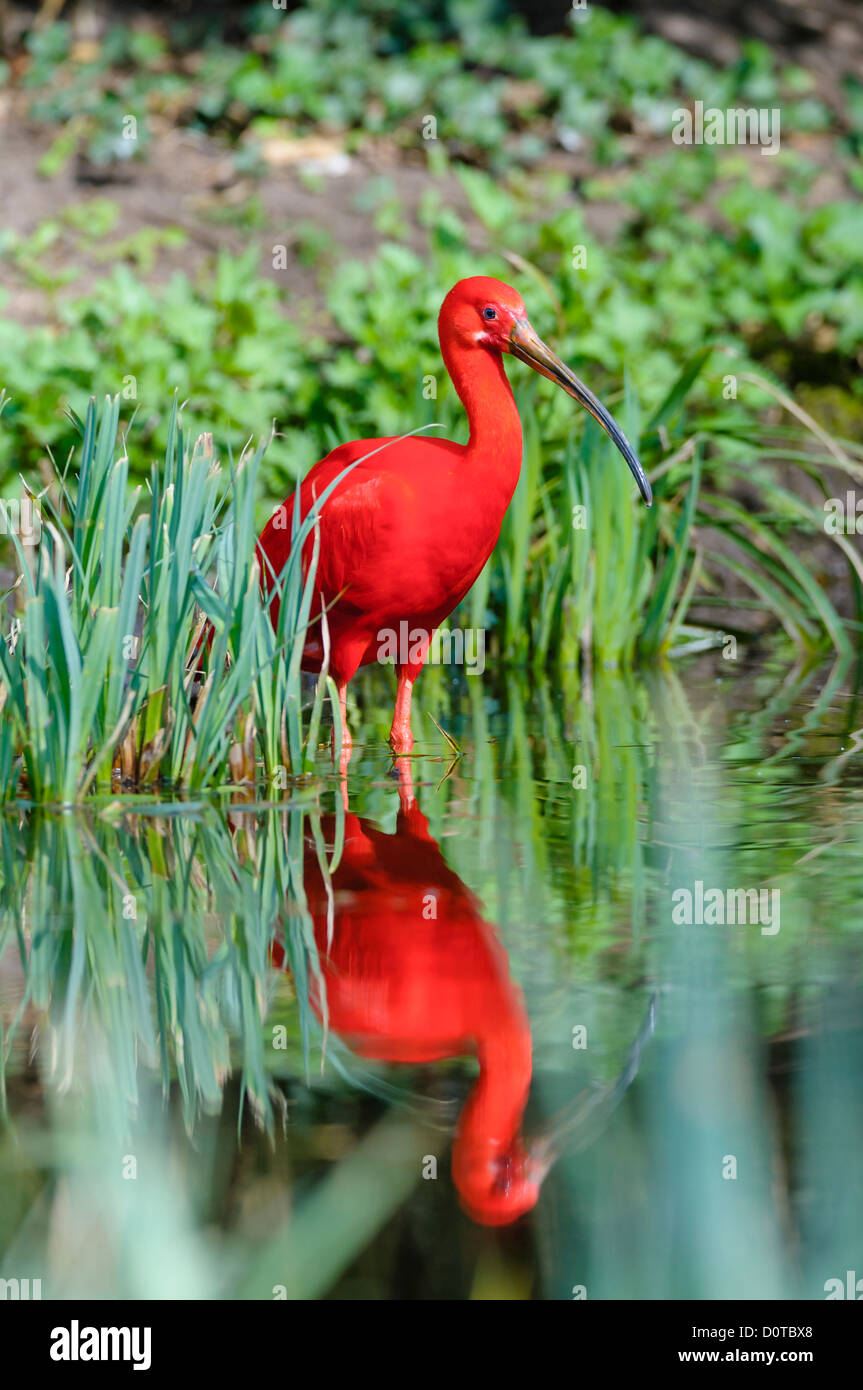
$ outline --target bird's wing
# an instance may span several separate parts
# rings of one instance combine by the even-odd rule
[[[392,599],[394,555],[402,550],[421,507],[417,484],[421,476],[417,446],[428,442],[411,440],[412,449],[404,449],[405,441],[397,439],[354,441],[335,450],[310,471],[303,483],[302,506],[303,516],[332,481],[350,464],[356,465],[325,502],[320,513],[320,546],[316,586],[332,601],[340,594],[339,607],[342,611],[370,612]]]
[[[301,511],[305,518],[314,503],[349,465],[355,465],[322,505],[319,524],[320,542],[316,586],[343,613],[370,614],[392,605],[401,592],[427,515],[429,490],[435,491],[434,473],[440,469],[450,469],[462,451],[449,441],[393,438],[353,441],[338,447],[313,467],[302,482]],[[278,528],[271,519],[259,542],[275,573],[280,573],[289,552],[293,498],[283,504]],[[304,547],[304,560],[307,565],[313,546],[311,536]]]
[[[337,535],[340,526],[356,529],[356,524],[365,510],[371,515],[379,510],[375,499],[374,475],[368,472],[362,473],[363,450],[355,443],[340,446],[313,466],[301,484],[301,515],[305,519],[313,504],[351,463],[358,464],[321,507],[322,560],[325,564],[332,547],[327,538],[332,522],[335,526],[333,537]],[[290,553],[295,501],[295,493],[291,493],[276,509],[262,532],[258,544],[262,555],[263,569],[268,587],[282,571]],[[304,561],[306,566],[313,549],[311,537],[304,546]]]
[[[320,528],[320,547],[316,586],[332,601],[340,594],[340,609],[367,612],[375,608],[391,586],[390,567],[386,560],[392,553],[392,543],[396,520],[411,503],[413,493],[403,478],[390,473],[361,474],[361,466],[337,488],[322,509]]]

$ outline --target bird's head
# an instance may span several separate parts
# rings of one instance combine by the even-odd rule
[[[510,1224],[536,1206],[544,1179],[550,1167],[550,1159],[543,1148],[534,1153],[519,1139],[505,1152],[475,1150],[465,1145],[455,1147],[453,1155],[453,1177],[462,1207],[473,1220],[482,1225],[499,1226]]]
[[[508,353],[527,363],[542,375],[555,382],[593,416],[611,438],[626,461],[647,506],[653,501],[651,487],[634,450],[613,417],[593,394],[539,337],[530,324],[523,301],[514,288],[492,277],[477,276],[464,279],[457,283],[445,298],[438,318],[441,340],[456,341],[462,348],[482,348],[497,353]]]

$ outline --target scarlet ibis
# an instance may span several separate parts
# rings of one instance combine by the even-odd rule
[[[646,504],[652,501],[650,485],[631,445],[605,407],[534,332],[518,291],[495,278],[476,276],[459,281],[444,299],[437,324],[443,360],[466,412],[470,428],[468,445],[430,438],[372,438],[342,444],[312,467],[301,485],[301,517],[349,464],[357,464],[335,488],[321,509],[314,619],[326,607],[331,644],[329,669],[339,690],[344,762],[349,758],[351,744],[346,712],[346,687],[359,667],[379,659],[382,633],[422,634],[397,666],[398,684],[390,741],[396,754],[409,754],[413,745],[410,717],[412,687],[423,665],[435,630],[465,597],[491,555],[519,477],[522,457],[522,427],[502,359],[510,353],[558,384],[597,419],[625,458]],[[258,540],[264,592],[271,593],[289,554],[293,493],[275,513]],[[313,622],[303,658],[304,670],[320,671],[324,649],[319,626]],[[313,549],[309,538],[302,557],[306,569]],[[271,614],[278,621],[278,596],[273,596]]]
[[[415,799],[407,757],[395,760],[399,786],[399,811],[393,835],[346,809],[341,857],[333,875],[323,876],[315,832],[306,835],[303,881],[322,973],[309,975],[309,997],[314,1009],[357,1055],[393,1064],[420,1064],[475,1054],[480,1072],[459,1115],[452,1150],[451,1175],[463,1209],[478,1223],[497,1226],[510,1223],[536,1206],[545,1177],[562,1151],[578,1152],[600,1135],[638,1072],[642,1051],[655,1026],[656,996],[651,998],[644,1021],[615,1080],[591,1084],[529,1138],[521,1130],[532,1077],[531,1031],[522,993],[511,977],[508,956],[495,926],[484,918],[481,903],[446,862]],[[326,843],[336,842],[336,817],[322,816],[319,829]],[[284,948],[277,939],[271,946],[271,961],[280,970],[287,964]]]
[[[329,885],[323,880],[314,835],[308,834],[304,859],[304,887],[321,962],[328,1024],[357,1055],[391,1063],[420,1064],[474,1053],[480,1070],[459,1117],[452,1152],[452,1177],[462,1205],[473,1219],[484,1225],[509,1224],[535,1205],[551,1159],[543,1143],[532,1149],[522,1141],[520,1126],[530,1087],[532,1060],[530,1028],[521,993],[510,977],[508,958],[494,926],[484,920],[478,900],[446,863],[410,790],[410,773],[400,767],[400,808],[394,835],[384,833],[372,822],[349,812],[345,815],[343,851]],[[321,817],[321,831],[330,842],[335,838],[335,817]],[[314,978],[309,988],[312,1005],[321,1017],[323,1000]],[[270,953],[275,966],[284,965],[284,949],[275,941]]]

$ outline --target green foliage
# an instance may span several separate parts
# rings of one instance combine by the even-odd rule
[[[43,115],[88,139],[138,100],[176,122],[207,125],[253,174],[259,138],[322,127],[352,148],[382,135],[425,156],[428,182],[418,212],[423,247],[410,246],[396,179],[369,180],[360,199],[383,238],[371,262],[339,256],[328,229],[305,221],[295,230],[299,260],[317,275],[328,313],[319,336],[300,330],[301,314],[261,272],[261,252],[218,256],[212,268],[153,287],[143,282],[162,248],[184,236],[177,228],[113,239],[117,206],[102,198],[62,211],[25,240],[6,235],[0,251],[15,275],[49,296],[49,322],[27,330],[0,318],[0,381],[10,398],[0,442],[5,493],[18,470],[29,475],[49,447],[62,459],[74,443],[63,406],[81,413],[91,392],[118,393],[140,405],[139,427],[130,440],[130,477],[147,475],[138,446],[161,452],[169,442],[161,402],[176,389],[191,430],[213,429],[235,454],[274,422],[277,429],[262,463],[257,523],[317,458],[343,439],[401,433],[434,421],[463,439],[464,419],[442,372],[434,325],[442,292],[460,276],[484,272],[516,280],[538,329],[613,408],[628,373],[627,410],[647,468],[660,474],[654,513],[631,507],[619,463],[550,384],[528,384],[518,363],[511,368],[526,428],[525,471],[494,560],[469,599],[473,622],[491,629],[498,654],[544,660],[591,646],[601,663],[628,662],[640,646],[647,656],[711,638],[685,626],[689,602],[733,575],[810,656],[826,638],[842,651],[846,639],[830,600],[786,562],[794,541],[820,534],[819,514],[793,497],[793,470],[806,471],[830,495],[821,464],[838,462],[853,479],[861,478],[858,449],[764,423],[782,379],[837,378],[851,422],[860,418],[860,380],[854,359],[863,326],[863,237],[857,200],[810,198],[819,165],[796,136],[817,131],[840,184],[854,185],[856,139],[833,134],[802,70],[781,70],[763,45],[746,44],[740,61],[719,71],[594,6],[564,34],[535,39],[497,6],[435,3],[354,8],[318,0],[284,14],[265,4],[248,11],[248,44],[231,46],[191,25],[165,36],[146,29],[113,30],[86,63],[76,59],[63,24],[33,36],[26,80]],[[773,156],[712,146],[670,147],[672,112],[694,96],[719,106],[782,103],[782,150]],[[551,158],[560,146],[578,150],[588,175],[575,187]],[[109,276],[84,280],[75,266],[83,257],[115,264]],[[860,93],[847,93],[847,130],[860,130]],[[613,231],[598,237],[593,216],[615,207]],[[632,160],[616,131],[628,122],[639,151]],[[572,508],[589,501],[586,528],[572,530]],[[437,119],[437,139],[422,140],[425,114]],[[854,557],[839,538],[856,589]],[[753,520],[753,487],[763,514]],[[261,212],[251,195],[250,226]]]
[[[213,426],[237,453],[283,414],[286,393],[293,404],[297,424],[315,405],[314,343],[301,345],[297,332],[281,311],[277,286],[257,277],[258,254],[254,248],[240,257],[220,255],[213,270],[194,283],[179,273],[158,289],[150,287],[125,264],[117,264],[108,278],[97,281],[89,292],[58,305],[56,326],[37,327],[28,334],[26,354],[21,352],[21,329],[0,319],[0,377],[10,397],[0,441],[0,459],[6,470],[28,471],[48,446],[64,457],[75,437],[60,409],[66,405],[80,411],[91,392],[120,393],[125,400],[144,404],[146,412],[136,439],[160,452],[167,446],[168,424],[160,405],[173,390],[185,404],[189,428]],[[317,455],[301,434],[273,439],[270,477],[308,465]],[[145,465],[135,456],[139,474]]]
[[[809,76],[801,69],[778,70],[766,45],[745,43],[740,61],[721,72],[659,38],[641,36],[632,22],[594,7],[571,18],[569,38],[529,36],[521,19],[506,15],[508,6],[494,3],[420,3],[409,6],[346,6],[338,0],[309,0],[286,13],[267,3],[249,7],[244,19],[251,42],[246,48],[221,40],[214,15],[203,25],[173,25],[169,39],[151,28],[112,27],[96,52],[75,53],[70,26],[61,22],[28,37],[30,65],[24,82],[34,91],[33,116],[54,126],[73,124],[76,143],[97,163],[146,154],[147,114],[175,113],[186,124],[218,130],[231,140],[261,118],[274,117],[297,124],[393,135],[408,143],[425,113],[436,113],[439,138],[500,170],[513,162],[531,166],[558,140],[593,145],[601,162],[617,160],[622,149],[612,118],[633,119],[646,130],[667,131],[677,92],[697,92],[712,105],[783,103],[783,120],[807,131],[826,128],[830,112],[809,92]],[[140,115],[138,145],[122,140],[121,123],[124,114]]]
[[[116,454],[120,403],[115,396],[98,412],[91,401],[81,428],[80,467],[74,484],[65,469],[40,499],[43,514],[39,542],[28,555],[25,540],[11,528],[21,570],[17,585],[3,596],[3,633],[0,656],[4,718],[0,727],[0,784],[4,801],[16,798],[20,783],[31,801],[71,804],[93,788],[107,790],[125,781],[141,786],[160,776],[169,785],[193,789],[257,780],[259,750],[265,776],[302,771],[304,736],[299,666],[308,626],[317,554],[304,577],[301,570],[302,547],[316,521],[317,506],[302,523],[293,516],[293,553],[283,575],[273,576],[281,599],[278,626],[274,632],[258,575],[254,503],[261,448],[223,470],[215,461],[211,436],[202,435],[187,452],[175,402],[170,418],[164,467],[151,467],[148,496],[129,490],[127,449]],[[326,682],[320,680],[311,722],[316,730]]]

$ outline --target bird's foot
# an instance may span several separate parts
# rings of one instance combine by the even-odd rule
[[[409,755],[412,751],[414,744],[410,723],[401,724],[394,723],[391,729],[389,742],[393,752],[398,757]]]
[[[400,810],[404,813],[408,812],[416,805],[412,774],[412,768],[410,759],[406,757],[396,756],[394,763],[394,772],[397,778],[399,786],[399,792]]]
[[[339,774],[343,776],[346,774],[352,755],[353,743],[349,730],[345,727],[342,732],[341,750],[339,759],[338,768]],[[331,741],[331,748],[334,759],[335,757],[335,730],[333,730]]]

